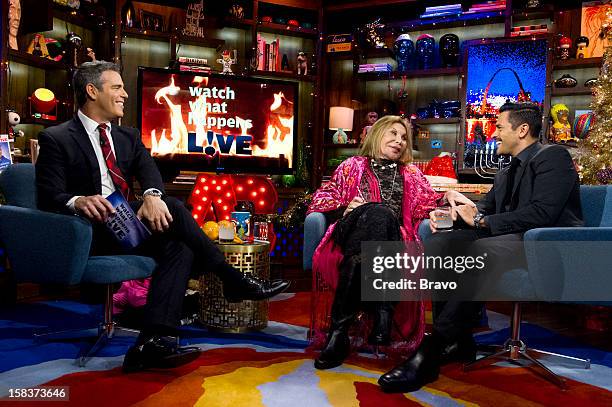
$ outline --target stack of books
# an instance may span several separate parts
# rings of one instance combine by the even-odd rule
[[[281,71],[281,55],[279,51],[279,39],[277,38],[269,43],[259,34],[257,36],[257,49],[258,61],[257,70],[264,71]]]
[[[506,0],[493,0],[491,1],[487,1],[483,3],[473,4],[471,8],[465,14],[472,13],[476,13],[485,12],[505,10],[506,6]]]
[[[379,63],[377,64],[363,64],[359,65],[358,73],[375,72],[391,72],[392,68],[390,64],[384,63]]]
[[[181,71],[198,72],[207,73],[211,72],[211,68],[208,64],[208,60],[203,58],[183,57],[178,57],[177,60],[179,70]]]
[[[547,25],[545,24],[538,25],[522,26],[513,27],[511,34],[512,37],[529,35],[544,34],[548,32]]]
[[[425,18],[440,17],[454,15],[458,15],[462,13],[461,4],[460,3],[456,4],[444,5],[432,7],[426,7],[425,13],[421,14],[420,18]]]

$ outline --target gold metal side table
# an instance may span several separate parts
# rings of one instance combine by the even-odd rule
[[[244,301],[237,303],[228,303],[223,296],[223,286],[221,280],[212,273],[204,273],[200,279],[201,292],[200,303],[200,322],[212,330],[237,333],[266,328],[268,322],[268,301]],[[219,244],[218,247],[225,257],[227,262],[245,275],[269,280],[270,272],[269,243],[256,242],[248,244]]]

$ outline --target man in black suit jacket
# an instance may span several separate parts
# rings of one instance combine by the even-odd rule
[[[475,204],[453,206],[453,220],[460,218],[468,227],[447,233],[438,233],[434,213],[430,213],[430,226],[434,235],[425,242],[427,256],[467,254],[488,256],[485,274],[478,276],[464,276],[462,282],[467,284],[469,298],[488,292],[486,283],[494,283],[501,272],[525,265],[522,239],[525,232],[532,228],[561,226],[568,227],[583,225],[579,191],[579,179],[572,160],[566,149],[557,145],[544,146],[538,142],[542,120],[540,108],[532,103],[507,103],[501,107],[496,127],[497,154],[513,156],[510,166],[498,172],[495,178],[493,187],[484,199]],[[417,351],[403,363],[380,377],[379,382],[384,391],[397,392],[413,391],[437,379],[440,365],[455,360],[474,360],[476,351],[475,344],[471,332],[475,315],[482,308],[482,303],[475,301],[465,301],[465,290],[459,294],[462,298],[454,299],[450,296],[444,301],[433,301],[433,333],[425,337]]]
[[[201,230],[183,204],[174,198],[165,196],[162,178],[153,160],[141,141],[137,130],[112,124],[113,120],[122,117],[127,96],[118,66],[110,62],[98,61],[83,64],[76,70],[73,81],[79,111],[73,119],[60,125],[43,130],[38,137],[40,151],[36,164],[36,177],[39,208],[43,210],[80,215],[92,221],[94,233],[92,253],[99,254],[122,253],[117,243],[101,223],[115,212],[106,197],[117,189],[127,196],[131,196],[132,180],[136,177],[143,191],[143,200],[130,203],[137,214],[153,232],[153,236],[136,248],[135,253],[153,257],[158,265],[153,274],[146,304],[144,326],[134,346],[130,348],[124,360],[123,368],[125,372],[135,371],[150,367],[172,367],[189,362],[198,356],[198,349],[178,348],[168,336],[176,336],[181,314],[181,308],[188,280],[192,270],[213,272],[223,280],[225,297],[230,301],[261,300],[280,293],[288,287],[288,282],[266,282],[245,276],[225,262],[223,255]]]

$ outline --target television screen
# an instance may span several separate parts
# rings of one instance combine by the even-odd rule
[[[464,168],[495,169],[499,161],[495,154],[496,146],[492,138],[496,129],[495,125],[500,107],[507,101],[516,102],[533,102],[542,106],[545,99],[547,76],[548,43],[546,39],[521,39],[484,42],[476,40],[466,45],[467,84],[465,98],[465,107]],[[491,152],[480,156],[478,151]]]
[[[187,170],[238,173],[288,174],[293,173],[297,104],[297,83],[275,80],[235,77],[236,76],[173,71],[163,69],[139,67],[138,81],[139,121],[143,143],[150,150],[153,157],[165,164],[171,162],[173,167]]]

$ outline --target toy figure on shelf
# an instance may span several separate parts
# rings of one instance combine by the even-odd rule
[[[394,46],[394,52],[396,61],[398,65],[397,70],[400,72],[404,72],[408,71],[411,67],[414,54],[414,44],[411,39],[409,34],[401,34],[396,38]]]
[[[297,74],[300,75],[307,75],[308,73],[308,65],[306,56],[304,52],[299,52],[297,58]]]
[[[570,58],[570,50],[572,45],[572,41],[569,37],[565,36],[562,36],[559,40],[558,54],[558,58],[562,60],[566,60]]]
[[[450,67],[457,66],[460,54],[460,42],[459,37],[455,34],[450,33],[442,36],[439,41],[439,50],[443,67]]]
[[[20,0],[9,0],[8,19],[8,44],[11,49],[18,50],[17,36],[20,24],[21,14],[21,9]]]
[[[563,104],[555,104],[551,109],[550,114],[553,124],[550,128],[549,133],[549,141],[556,143],[565,143],[578,140],[572,136],[571,131],[571,125],[569,122],[569,110],[567,106]]]
[[[579,59],[585,58],[588,56],[586,55],[588,44],[589,46],[589,41],[588,37],[584,36],[581,36],[577,38],[576,43],[577,50],[576,51],[576,58]]]
[[[364,141],[367,136],[367,134],[370,129],[378,119],[378,113],[373,111],[367,113],[366,119],[366,123],[363,128],[360,134],[360,139],[359,141],[362,145]]]
[[[77,34],[73,32],[69,32],[66,36],[66,38],[69,48],[69,54],[71,58],[70,62],[74,68],[79,65],[78,58],[78,54],[82,47],[82,38]]]
[[[237,50],[233,50],[233,59],[229,50],[224,50],[221,55],[223,57],[217,60],[218,63],[222,64],[223,68],[221,74],[232,75],[234,74],[230,66],[237,63]]]
[[[230,7],[229,12],[230,16],[237,19],[241,19],[240,20],[244,19],[244,8],[239,4],[235,3]]]
[[[13,139],[17,137],[21,137],[24,136],[24,132],[21,130],[14,129],[16,128],[14,127],[21,123],[20,122],[20,117],[18,113],[17,113],[13,110],[8,110],[8,126],[9,124],[8,137],[9,139]]]

